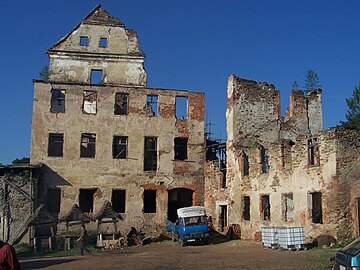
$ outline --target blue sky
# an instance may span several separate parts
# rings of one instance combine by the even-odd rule
[[[48,64],[47,49],[67,33],[99,3],[112,15],[118,17],[128,28],[137,30],[141,48],[146,54],[145,67],[148,74],[148,87],[154,87],[206,92],[207,115],[213,124],[212,129],[215,137],[226,137],[225,121],[227,77],[231,74],[250,79],[272,83],[280,90],[283,114],[288,104],[292,83],[296,80],[300,86],[304,85],[305,73],[310,68],[318,72],[323,90],[323,113],[324,129],[335,126],[344,119],[347,108],[345,98],[351,96],[355,86],[360,82],[360,22],[359,18],[360,0],[302,0],[296,1],[282,0],[264,1],[224,0],[220,1],[210,0],[158,0],[105,1],[101,2],[92,0],[80,1],[69,0],[53,1],[3,0],[0,19],[2,43],[0,41],[1,61],[1,70],[0,113],[2,121],[0,136],[0,163],[7,164],[16,158],[28,157],[30,152],[31,120],[33,93],[32,79],[36,78],[43,67]]]

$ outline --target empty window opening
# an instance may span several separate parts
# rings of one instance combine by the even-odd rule
[[[113,158],[116,159],[126,159],[127,157],[127,143],[128,137],[124,136],[114,136],[113,139]]]
[[[250,220],[250,197],[248,196],[243,196],[242,199],[242,218],[245,220]]]
[[[287,194],[283,194],[283,213],[284,221],[286,222],[290,222],[294,220],[294,205],[293,194],[291,193]]]
[[[186,138],[176,138],[174,139],[175,149],[175,154],[174,159],[177,160],[186,160],[188,157],[187,153],[187,149],[188,139]]]
[[[93,91],[84,91],[83,94],[83,112],[89,114],[96,114],[97,110],[97,92]]]
[[[243,176],[248,176],[249,174],[249,157],[243,150],[242,154],[243,168]]]
[[[93,158],[95,157],[96,143],[96,135],[92,133],[83,133],[81,136],[81,142],[80,157],[87,158]]]
[[[107,47],[108,40],[106,39],[108,38],[102,38],[104,37],[100,38],[99,42],[99,46],[102,47]]]
[[[187,119],[188,117],[188,101],[187,97],[180,96],[176,96],[176,118],[179,119]]]
[[[227,205],[220,205],[219,207],[220,213],[219,217],[220,223],[220,229],[222,233],[227,226],[228,226],[227,215]]]
[[[269,195],[261,195],[260,198],[260,210],[261,216],[263,220],[270,220],[270,202]]]
[[[156,190],[144,190],[144,213],[156,213],[156,194],[157,194]]]
[[[147,95],[146,111],[146,115],[149,116],[157,116],[158,114],[158,96],[156,95]]]
[[[117,115],[127,115],[128,113],[128,94],[124,93],[116,93],[115,96],[115,103],[114,114]]]
[[[311,202],[311,206],[312,222],[321,224],[323,223],[322,212],[322,193],[320,192],[313,192],[315,193],[310,193],[311,197],[310,196]]]
[[[261,173],[268,173],[269,171],[269,161],[268,150],[263,147],[260,148],[261,165]]]
[[[49,188],[47,191],[47,210],[51,213],[59,213],[60,211],[61,193],[61,189],[59,188]]]
[[[102,83],[103,77],[103,71],[99,69],[93,69],[91,70],[90,83],[93,84],[98,84]]]
[[[51,157],[61,157],[63,156],[63,152],[64,134],[62,133],[49,133],[48,150],[48,156]]]
[[[319,147],[317,138],[313,138],[308,140],[308,165],[317,166],[318,166],[320,162],[319,153]]]
[[[88,213],[92,213],[94,210],[94,199],[97,189],[80,189],[79,198],[79,206],[82,211]]]
[[[65,90],[56,89],[52,89],[51,92],[51,107],[50,111],[54,113],[64,113],[65,111]]]
[[[124,190],[112,190],[112,208],[118,213],[125,213],[125,209],[126,191]]]
[[[81,36],[80,39],[80,45],[83,46],[88,46],[89,44],[89,38],[86,36]]]
[[[144,144],[144,171],[156,171],[157,169],[157,138],[151,137],[145,137]]]
[[[281,161],[282,167],[286,170],[291,170],[292,168],[292,147],[294,144],[294,142],[290,141],[288,142],[284,141],[281,145]]]

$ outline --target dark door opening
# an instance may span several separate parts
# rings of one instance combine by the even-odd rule
[[[177,209],[184,207],[188,207],[194,205],[192,204],[193,200],[193,191],[189,189],[183,188],[177,188],[168,191],[168,219],[173,222],[177,219]]]
[[[227,227],[227,205],[220,205],[220,221],[221,231],[223,232],[225,227]]]

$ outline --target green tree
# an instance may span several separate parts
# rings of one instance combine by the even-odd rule
[[[24,157],[20,159],[16,158],[16,159],[12,161],[12,164],[26,164],[30,163],[30,158]]]
[[[346,118],[348,121],[344,123],[343,123],[345,127],[355,129],[360,129],[360,82],[354,89],[352,97],[346,99],[346,102],[349,108],[346,114]]]
[[[319,83],[319,77],[317,73],[311,69],[309,69],[306,74],[305,86],[304,87],[306,92],[308,92],[314,90],[315,90],[321,87],[321,86]]]
[[[49,68],[47,64],[46,67],[45,65],[40,73],[39,71],[39,76],[41,80],[46,81],[48,81],[49,75]]]
[[[292,85],[292,89],[294,90],[298,90],[299,86],[297,82],[298,81],[294,81]]]

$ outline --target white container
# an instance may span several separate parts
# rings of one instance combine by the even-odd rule
[[[297,250],[306,248],[305,247],[305,243],[304,228],[302,227],[279,227],[277,236],[278,236],[278,246],[284,249],[297,249]]]
[[[273,248],[277,248],[278,246],[278,231],[280,227],[263,227],[261,228],[262,236],[262,242],[263,246]]]

